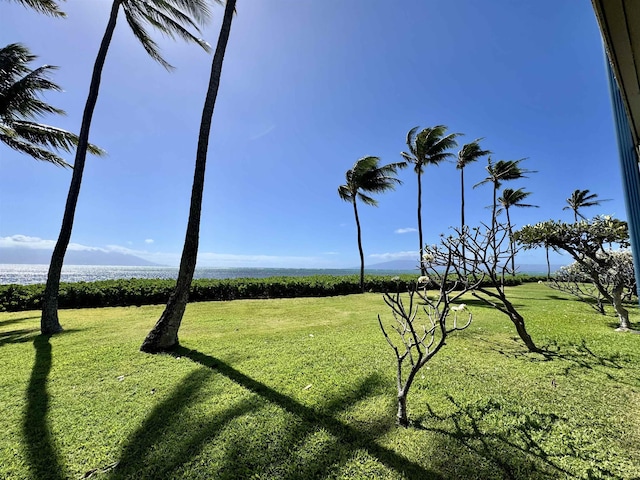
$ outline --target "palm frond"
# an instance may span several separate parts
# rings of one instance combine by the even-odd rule
[[[469,164],[478,160],[482,157],[491,154],[492,152],[488,150],[483,150],[480,145],[480,143],[484,138],[479,138],[469,143],[464,145],[458,153],[457,157],[456,168],[459,169],[463,169]]]
[[[41,147],[52,148],[69,152],[78,145],[78,136],[71,132],[59,128],[44,124],[26,121],[14,121],[11,125],[18,136],[27,141],[33,144]],[[102,156],[106,155],[106,151],[95,145],[89,143],[88,150],[90,153],[98,156]]]
[[[206,51],[210,53],[211,47],[207,42],[191,33],[184,25],[190,26],[200,33],[200,31],[194,20],[176,8],[166,2],[160,2],[167,5],[163,7],[166,11],[147,3],[139,4],[144,7],[143,15],[149,24],[165,35],[173,39],[180,38],[188,42],[196,43]]]
[[[374,206],[374,207],[378,205],[378,201],[373,198],[362,193],[363,192],[358,192],[357,197],[365,204],[370,206]]]
[[[66,14],[60,10],[58,4],[53,0],[12,0],[23,5],[31,8],[38,12],[55,17],[64,18],[66,17]]]
[[[46,65],[31,70],[27,64],[37,58],[22,44],[10,44],[0,50],[0,141],[12,149],[32,156],[36,159],[49,162],[59,166],[70,166],[59,155],[51,150],[69,152],[79,143],[77,135],[62,129],[33,121],[38,117],[47,114],[64,114],[63,110],[56,108],[39,98],[44,91],[61,91],[60,87],[49,79],[49,74],[58,67]],[[88,145],[88,151],[97,155],[104,155],[105,151],[94,145]]]
[[[132,32],[150,57],[159,63],[167,70],[172,70],[173,66],[166,61],[160,52],[158,45],[150,36],[146,27],[150,26],[170,38],[180,38],[188,42],[195,43],[210,53],[210,45],[203,39],[192,33],[189,28],[199,33],[198,25],[202,25],[207,22],[211,14],[207,2],[203,0],[149,0],[145,1],[135,0],[124,0],[122,6],[126,20]]]
[[[342,200],[351,202],[353,200],[353,196],[348,186],[349,185],[340,185],[338,188],[338,192],[339,196]]]
[[[125,6],[129,3],[123,3],[123,9],[125,13],[125,18],[133,34],[151,58],[167,70],[170,71],[175,68],[163,58],[159,51],[158,45],[150,36],[143,26],[138,11],[132,11]]]
[[[364,193],[382,193],[395,188],[395,186],[402,183],[396,176],[397,170],[403,166],[403,162],[394,163],[380,166],[378,157],[371,156],[363,157],[356,161],[352,168],[345,173],[346,184],[339,187],[338,192],[341,199],[353,201],[356,198],[360,198],[366,205],[377,205],[377,201]]]
[[[67,168],[72,166],[66,162],[59,156],[49,150],[37,146],[31,143],[22,140],[15,136],[8,135],[7,136],[3,129],[0,133],[0,142],[12,149],[21,153],[27,154],[37,160],[44,161],[59,166]]]

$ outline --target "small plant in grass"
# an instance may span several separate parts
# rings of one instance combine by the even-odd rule
[[[464,304],[456,305],[452,304],[465,293],[476,287],[483,279],[477,279],[477,284],[471,285],[448,280],[448,276],[451,268],[453,255],[450,250],[447,266],[442,273],[430,267],[431,276],[421,276],[413,289],[408,291],[408,303],[406,303],[399,291],[394,294],[385,293],[383,297],[385,302],[391,309],[395,322],[388,328],[396,333],[395,338],[391,338],[379,314],[378,317],[379,325],[386,340],[394,351],[397,363],[397,400],[398,404],[397,421],[401,426],[408,426],[409,422],[407,412],[407,396],[417,374],[443,347],[449,334],[467,328],[472,320],[472,313],[467,310]],[[427,287],[433,280],[437,279],[438,290],[435,296],[428,296]],[[460,324],[458,317],[464,315],[465,319]],[[430,256],[427,252],[422,258],[429,260]]]

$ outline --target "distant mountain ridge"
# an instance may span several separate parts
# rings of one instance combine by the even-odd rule
[[[116,252],[109,252],[101,250],[68,250],[65,256],[64,265],[90,265],[113,266],[161,266],[158,264],[154,263],[133,255]],[[10,247],[8,248],[0,248],[0,264],[50,264],[52,252],[46,249],[39,249]]]
[[[418,262],[410,260],[394,260],[392,261],[378,263],[369,265],[365,265],[365,270],[384,270],[414,272],[418,272],[419,270]],[[536,274],[547,274],[547,264],[517,264],[517,270],[519,273]],[[551,274],[561,268],[562,265],[551,264]]]

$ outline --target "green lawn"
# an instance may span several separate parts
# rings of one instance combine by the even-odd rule
[[[39,312],[0,313],[0,433],[0,478],[186,478],[191,479],[308,478],[520,478],[640,478],[640,335],[614,333],[615,318],[600,316],[584,304],[566,298],[542,285],[530,284],[510,289],[512,299],[524,315],[534,341],[557,354],[551,357],[526,353],[506,315],[473,304],[474,322],[467,330],[453,335],[415,383],[409,397],[409,413],[415,424],[406,430],[395,425],[395,360],[377,325],[378,312],[389,322],[391,317],[379,294],[324,298],[235,301],[189,304],[181,332],[182,347],[173,355],[143,355],[137,349],[162,310],[160,306],[60,311],[65,333],[48,339],[38,336]],[[640,321],[636,307],[631,318]]]

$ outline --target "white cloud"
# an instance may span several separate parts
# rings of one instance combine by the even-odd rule
[[[323,252],[323,255],[338,255],[339,253],[340,252],[329,251],[327,252]]]
[[[154,242],[154,240],[149,238],[150,239],[145,239],[144,242],[146,244],[153,244]]]
[[[396,229],[394,232],[394,233],[399,234],[403,234],[407,233],[416,232],[417,230],[416,228],[409,227],[405,228]]]
[[[53,250],[56,242],[53,240],[49,240],[23,235],[12,235],[14,236],[0,237],[0,248],[17,248],[40,249]],[[75,243],[70,243],[67,250],[84,251],[108,251],[101,248],[87,246]]]
[[[383,261],[400,260],[414,260],[418,258],[418,251],[402,251],[400,252],[392,252],[377,254],[370,254],[369,257],[371,258],[378,259]]]
[[[197,261],[199,267],[249,267],[294,268],[318,268],[327,262],[320,257],[306,256],[284,256],[257,254],[234,254],[207,252],[200,252]],[[164,252],[155,252],[133,249],[119,245],[108,245],[104,247],[93,247],[79,244],[71,243],[67,250],[76,250],[110,252],[114,252],[127,255],[133,255],[161,265],[178,266],[180,261],[180,253]],[[21,235],[14,235],[7,237],[0,237],[0,248],[21,248],[53,250],[56,241]]]

